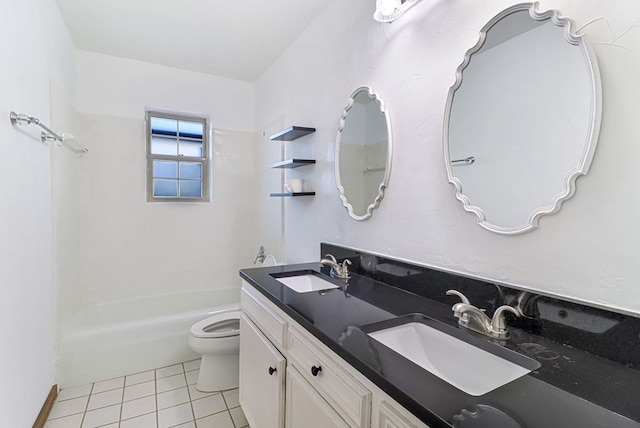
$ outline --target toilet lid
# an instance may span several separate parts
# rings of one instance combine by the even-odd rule
[[[191,331],[195,337],[206,338],[219,338],[239,335],[239,311],[229,311],[208,318],[197,323],[192,326]]]

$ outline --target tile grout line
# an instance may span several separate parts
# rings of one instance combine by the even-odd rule
[[[124,405],[124,395],[126,380],[126,376],[123,376],[122,387],[122,391],[120,405],[120,411],[118,423],[118,428],[120,427],[122,420],[122,416]]]
[[[193,420],[194,426],[197,428],[197,425],[195,412],[193,406],[193,400],[191,394],[191,393],[188,382],[186,367],[184,367],[184,363],[181,364],[183,371],[186,386],[187,394],[189,398],[189,403]]]
[[[96,383],[92,383],[87,400],[84,411],[82,417],[80,425],[81,428],[84,425],[85,419],[87,412],[88,407],[95,384]]]
[[[233,428],[238,428],[236,425],[236,424],[231,413],[227,399],[225,396],[223,391],[220,392],[220,393],[222,397],[225,404],[226,410],[229,415],[230,418],[233,426],[235,427]]]
[[[155,401],[155,410],[156,428],[160,427],[159,426],[159,410],[158,395],[157,374],[157,369],[153,369],[154,377],[154,381]]]

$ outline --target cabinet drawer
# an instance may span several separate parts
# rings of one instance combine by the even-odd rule
[[[262,297],[257,295],[257,291],[253,290],[251,286],[247,285],[243,285],[241,292],[241,305],[242,309],[249,317],[276,346],[283,348],[287,325],[286,321],[269,308],[266,303],[262,302]]]
[[[350,426],[363,428],[368,427],[370,422],[371,392],[358,382],[355,378],[332,359],[329,355],[308,339],[298,330],[291,328],[289,332],[288,352],[292,363],[318,392],[334,407]]]

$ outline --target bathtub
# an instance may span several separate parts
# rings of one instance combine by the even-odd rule
[[[60,328],[59,343],[59,385],[64,388],[122,376],[199,358],[189,347],[187,342],[191,325],[207,317],[214,307],[240,302],[240,287],[131,298],[87,306],[72,317],[67,325]]]

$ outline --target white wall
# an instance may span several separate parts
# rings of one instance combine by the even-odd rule
[[[214,128],[254,132],[254,89],[251,83],[121,58],[84,51],[77,51],[77,109],[83,113],[130,118],[144,117],[144,107],[210,114]]]
[[[238,269],[251,264],[261,242],[257,241],[254,217],[256,136],[254,132],[254,89],[253,84],[87,52],[79,51],[77,55],[77,105],[80,126],[77,137],[90,150],[78,160],[78,221],[80,253],[77,258],[77,280],[61,285],[60,298],[70,310],[60,314],[63,325],[79,306],[134,296],[221,287],[239,286]],[[166,203],[147,203],[145,193],[145,140],[144,121],[145,107],[208,115],[213,129],[212,150],[213,186],[211,202],[186,204]]]
[[[32,425],[51,387],[55,382],[55,288],[53,272],[51,149],[39,141],[40,130],[35,126],[12,128],[8,114],[12,110],[37,117],[48,125],[50,120],[50,81],[73,97],[74,77],[74,47],[53,0],[33,0],[25,2],[3,1],[0,17],[0,46],[3,56],[0,74],[0,157],[2,164],[0,171],[2,209],[0,213],[0,355],[0,413],[3,427],[26,427]]]
[[[384,27],[371,19],[375,3],[369,0],[333,1],[325,11],[257,82],[257,127],[264,130],[276,117],[289,124],[314,126],[319,130],[304,141],[286,143],[287,156],[317,158],[317,165],[300,173],[313,181],[317,196],[285,201],[285,255],[288,262],[317,260],[319,241],[334,242],[428,265],[475,275],[518,286],[640,314],[640,233],[638,227],[640,169],[635,165],[640,155],[640,122],[636,116],[640,108],[640,46],[640,2],[620,0],[584,2],[565,0],[542,0],[541,8],[557,8],[575,20],[578,27],[600,17],[583,30],[592,39],[600,65],[604,94],[603,117],[598,148],[589,175],[578,180],[576,197],[565,203],[558,214],[541,219],[539,230],[519,236],[501,236],[487,231],[475,224],[475,216],[463,210],[446,178],[442,144],[443,116],[447,94],[456,70],[468,48],[476,43],[479,30],[491,17],[517,1],[497,0],[486,2],[422,1],[397,22]],[[394,144],[392,175],[385,197],[371,219],[360,223],[349,218],[338,198],[333,175],[333,149],[338,121],[349,94],[360,85],[370,85],[381,95],[390,113]]]

